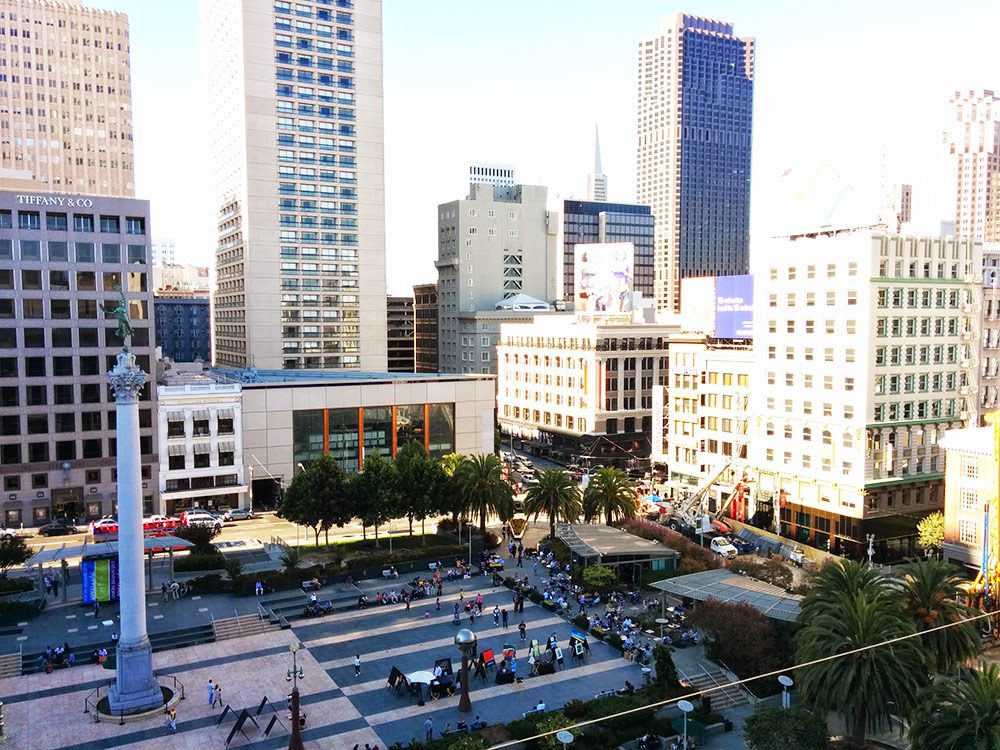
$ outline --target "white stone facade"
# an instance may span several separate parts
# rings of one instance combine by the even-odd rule
[[[751,409],[755,420],[749,458],[759,472],[758,504],[774,503],[785,533],[817,543],[862,543],[867,522],[905,514],[918,515],[941,507],[944,465],[938,442],[948,429],[976,423],[981,244],[949,238],[884,235],[861,230],[771,241],[755,250],[755,330]]]
[[[243,456],[243,417],[241,385],[234,383],[220,383],[207,376],[182,373],[157,387],[158,403],[160,513],[175,515],[186,509],[201,508],[212,511],[246,506],[247,486]]]

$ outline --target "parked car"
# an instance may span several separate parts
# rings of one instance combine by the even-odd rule
[[[227,511],[223,516],[223,521],[230,522],[253,519],[255,516],[248,508],[235,508]]]
[[[709,546],[710,550],[714,553],[730,559],[736,558],[739,554],[737,549],[725,536],[718,536],[711,539]]]
[[[0,531],[0,539],[13,538],[19,536],[17,529],[2,528]]]
[[[221,530],[223,523],[219,518],[204,510],[183,511],[180,518],[183,525],[190,527],[207,527]]]
[[[113,531],[117,531],[117,521],[112,518],[104,518],[90,522],[90,532],[91,534],[104,532],[109,533]]]
[[[75,526],[63,522],[57,521],[42,526],[38,529],[38,533],[43,536],[50,536],[76,534],[81,532]]]

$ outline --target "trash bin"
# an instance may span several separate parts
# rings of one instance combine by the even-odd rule
[[[727,718],[723,718],[724,732],[727,733],[733,731],[733,722]]]

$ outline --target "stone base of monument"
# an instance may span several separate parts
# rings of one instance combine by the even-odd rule
[[[154,717],[160,717],[183,698],[182,693],[171,688],[159,686],[162,697],[161,705],[144,711],[129,713],[111,712],[108,696],[99,699],[90,712],[95,723],[99,723],[103,721],[113,721],[123,724],[142,721]]]
[[[151,645],[147,641],[144,645],[127,647],[118,646],[116,657],[116,682],[108,691],[109,708],[113,714],[132,714],[154,709],[162,709],[164,705],[163,695],[153,670]]]

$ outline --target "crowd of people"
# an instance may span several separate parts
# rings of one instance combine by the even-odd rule
[[[54,669],[73,666],[75,663],[75,658],[67,642],[62,646],[51,647],[51,645],[46,647],[41,656],[42,665],[46,673],[51,673]]]

